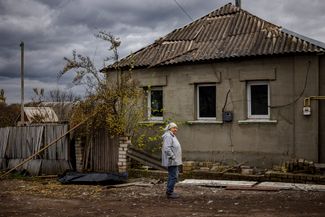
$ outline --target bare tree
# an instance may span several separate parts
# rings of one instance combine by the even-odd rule
[[[80,100],[81,98],[81,97],[77,95],[73,92],[70,90],[68,91],[57,88],[58,89],[53,89],[47,92],[47,93],[45,96],[45,100],[51,102],[75,102]]]
[[[109,73],[115,73],[116,81],[110,79],[115,76],[109,76],[109,74],[102,74],[95,66],[89,57],[79,54],[75,51],[72,52],[72,58],[65,57],[64,59],[66,63],[63,69],[59,74],[59,78],[66,73],[72,71],[76,73],[72,83],[77,85],[81,84],[86,85],[88,93],[86,99],[81,102],[74,112],[73,119],[74,122],[79,122],[86,116],[90,114],[95,114],[90,124],[92,129],[105,126],[112,135],[121,135],[130,134],[141,118],[142,112],[137,102],[141,93],[137,87],[137,83],[133,78],[131,65],[128,70],[123,70],[120,68],[118,63],[119,59],[118,49],[121,43],[119,39],[115,37],[110,33],[101,31],[94,36],[108,43],[108,50],[114,54],[104,58],[104,68],[107,62],[114,63],[114,72]]]

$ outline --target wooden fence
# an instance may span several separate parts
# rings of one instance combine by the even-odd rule
[[[63,134],[68,131],[68,125],[56,124],[50,124],[48,125],[37,125],[21,127],[12,127],[0,128],[0,169],[10,169],[14,167],[25,159],[38,151],[43,147]],[[21,170],[25,169],[32,175],[58,174],[64,172],[65,170],[72,169],[69,159],[69,137],[66,136],[48,149],[38,155],[32,160],[28,162],[18,169]]]

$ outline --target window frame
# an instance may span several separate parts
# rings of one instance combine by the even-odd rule
[[[248,81],[247,84],[247,89],[246,87],[247,93],[247,115],[248,119],[270,119],[270,85],[268,81]],[[251,86],[255,86],[258,85],[267,85],[267,97],[268,97],[267,101],[268,103],[267,107],[268,114],[266,115],[253,115],[251,109]]]
[[[216,112],[215,117],[200,117],[200,105],[199,101],[200,91],[199,92],[200,87],[207,86],[214,86],[216,89],[217,92],[217,88],[215,83],[207,83],[205,84],[197,84],[196,87],[196,111],[197,115],[196,116],[197,120],[204,120],[202,121],[206,120],[207,121],[216,120],[217,112],[217,93],[215,93],[216,98],[215,101],[216,102],[215,106]]]
[[[147,89],[147,109],[148,115],[147,113],[148,119],[148,120],[157,121],[162,121],[163,119],[163,110],[162,112],[162,116],[153,116],[151,113],[152,109],[151,104],[151,91],[156,90],[161,90],[162,92],[162,108],[164,107],[163,92],[163,87],[159,86],[154,86],[156,87],[151,87]]]

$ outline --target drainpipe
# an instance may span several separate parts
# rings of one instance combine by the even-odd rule
[[[24,124],[24,42],[21,42],[20,46],[21,48],[21,121],[20,125],[23,126]]]

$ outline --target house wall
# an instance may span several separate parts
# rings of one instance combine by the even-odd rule
[[[294,123],[295,140],[294,145],[295,143],[295,153],[297,157],[301,157],[317,162],[318,160],[318,119],[319,115],[318,108],[318,101],[312,101],[312,116],[306,116],[302,115],[302,109],[303,101],[304,97],[308,96],[312,96],[319,95],[319,59],[316,55],[314,58],[307,58],[299,56],[300,57],[295,57],[295,63],[294,67],[295,73],[294,79],[295,83],[294,82],[295,87],[294,87],[296,94],[300,94],[301,91],[304,87],[306,77],[306,73],[308,73],[307,84],[301,98],[297,102],[294,110],[295,116]],[[308,61],[311,61],[309,71],[308,70]]]
[[[319,151],[320,149],[319,156],[319,162],[324,163],[325,163],[325,100],[320,100],[319,103]],[[321,96],[325,96],[325,58],[324,56],[320,56],[320,69],[319,74],[320,78],[319,82],[320,88],[320,94]]]
[[[142,86],[163,86],[164,114],[164,119],[170,119],[176,121],[181,125],[179,130],[178,137],[182,145],[184,160],[207,160],[228,162],[246,162],[252,165],[261,166],[268,166],[279,163],[292,158],[302,158],[318,162],[318,106],[313,101],[312,110],[312,115],[307,117],[302,114],[304,96],[319,95],[319,84],[318,80],[319,70],[319,56],[293,56],[288,57],[258,58],[254,59],[210,64],[175,66],[137,70],[133,71]],[[252,80],[270,80],[271,104],[271,122],[253,123],[247,122],[246,82]],[[217,91],[217,117],[215,122],[200,122],[196,120],[196,83],[216,82]],[[222,111],[228,90],[230,91],[225,110],[233,112],[234,118],[231,123],[222,123]],[[306,88],[304,88],[307,73],[308,75]]]

